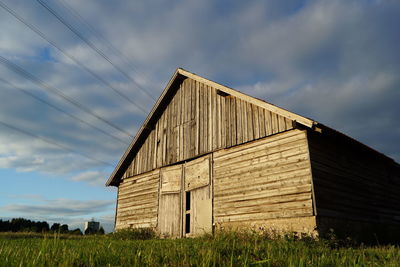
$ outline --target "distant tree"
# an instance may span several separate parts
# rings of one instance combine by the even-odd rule
[[[22,229],[22,232],[39,232],[38,229],[39,228],[35,225],[31,225],[26,228]]]
[[[68,231],[68,225],[66,224],[62,224],[64,225],[61,225],[59,229],[60,233],[68,233],[69,229]]]
[[[60,224],[58,223],[53,223],[53,224],[50,229],[52,231],[59,231],[60,229]]]
[[[80,230],[82,229],[77,228],[68,232],[71,234],[78,235],[83,235],[82,231]]]
[[[27,219],[21,218],[14,218],[10,220],[0,220],[0,232],[33,232],[42,233],[47,232],[50,230],[54,232],[59,232],[68,233],[68,226],[67,224],[61,225],[58,223],[54,223],[50,228],[48,223],[45,221],[32,221]]]
[[[35,226],[35,222],[22,218],[13,218],[10,223],[11,225],[11,229],[9,229],[13,232],[28,231],[34,231],[36,230]]]
[[[98,229],[100,230],[95,230],[91,228],[87,228],[85,231],[85,235],[90,235],[97,234],[101,235],[105,234],[104,228],[102,226]]]
[[[94,234],[94,232],[91,228],[87,228],[84,232],[85,235],[89,235]]]
[[[7,221],[0,220],[0,232],[7,232],[11,230],[10,223],[11,222]]]
[[[104,228],[101,226],[98,232],[98,234],[104,235],[105,233]]]
[[[0,232],[29,232],[44,233],[49,231],[50,229],[49,224],[45,221],[33,221],[22,218],[13,218],[13,219],[6,221],[0,220]],[[52,225],[52,231],[59,231],[60,229],[60,223],[56,223]],[[62,226],[64,230],[67,229],[66,232],[68,232],[68,225],[64,225],[66,226]]]
[[[38,230],[38,232],[48,232],[49,230],[49,224],[45,221],[41,222],[37,222]]]

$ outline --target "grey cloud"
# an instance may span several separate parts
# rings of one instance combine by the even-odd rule
[[[71,180],[76,181],[86,182],[92,185],[97,186],[104,186],[106,178],[107,178],[109,174],[104,172],[96,171],[87,171],[78,174],[70,178]]]
[[[35,194],[16,194],[14,195],[8,195],[9,197],[19,199],[24,199],[38,201],[42,201],[46,199],[41,195]]]
[[[28,215],[47,216],[81,216],[85,215],[87,216],[101,212],[107,211],[114,202],[115,201],[101,200],[81,201],[77,200],[61,199],[57,199],[53,200],[46,200],[45,203],[36,205],[24,205],[20,204],[8,205],[2,207],[3,210],[10,212]]]
[[[163,2],[115,1],[111,4],[105,1],[74,1],[68,2],[129,58],[133,60],[133,64],[128,64],[105,46],[100,46],[149,92],[157,98],[176,67],[184,67],[196,73],[330,125],[399,160],[399,149],[391,144],[398,142],[397,104],[399,83],[400,59],[397,47],[400,36],[398,32],[400,5],[394,1],[301,1],[296,3],[279,1],[248,1],[244,4],[236,2],[227,8],[210,1]],[[9,16],[0,16],[4,32],[1,36],[0,52],[52,85],[58,87],[66,94],[77,99],[100,115],[125,128],[134,134],[144,119],[144,114],[77,67]],[[0,97],[4,102],[0,107],[0,118],[97,158],[116,163],[126,146],[68,118],[17,92],[10,93],[0,82]],[[23,171],[36,171],[66,175],[75,181],[96,184],[100,183],[100,176],[108,176],[99,164],[1,128],[0,166],[14,168]],[[104,77],[114,86],[144,105],[149,111],[154,101],[146,97],[131,83],[122,77],[110,66],[99,61],[99,57],[84,45],[41,7],[34,3],[18,4],[8,1],[9,5],[16,8],[24,17],[36,25],[53,39],[62,44],[64,49],[78,57]],[[122,138],[128,138],[72,106],[2,68],[0,75],[45,98],[72,113]],[[52,57],[50,61],[40,59],[42,48],[48,48]],[[98,44],[98,40],[82,27],[89,39]],[[384,142],[381,137],[382,128],[386,130]]]
[[[393,1],[370,2],[340,1],[312,1],[298,13],[272,24],[258,32],[249,33],[254,39],[250,38],[254,55],[260,55],[264,51],[274,51],[259,58],[243,55],[267,71],[274,71],[272,78],[248,86],[242,86],[242,90],[256,95],[278,105],[315,119],[346,133],[374,148],[379,150],[400,161],[399,147],[395,145],[399,142],[399,125],[396,118],[400,111],[396,103],[400,97],[399,93],[400,81],[397,74],[400,70],[400,60],[396,45],[400,36],[398,31],[400,5]],[[382,131],[385,131],[385,140],[382,139]]]

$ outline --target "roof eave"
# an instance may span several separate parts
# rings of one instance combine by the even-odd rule
[[[193,73],[187,71],[183,69],[178,69],[177,72],[189,78],[208,85],[228,94],[254,104],[258,106],[263,107],[270,111],[288,118],[311,129],[316,122],[313,120],[299,115],[282,108],[274,105],[265,101],[248,95],[236,90],[207,79],[199,76]]]
[[[179,68],[178,68],[173,75],[169,81],[161,94],[154,105],[152,109],[146,118],[144,122],[136,134],[132,141],[119,161],[117,165],[105,184],[107,186],[116,186],[119,184],[115,182],[115,179],[118,175],[120,171],[121,167],[125,162],[128,157],[128,156],[132,151],[140,136],[144,133],[145,129],[149,129],[148,125],[152,118],[154,114],[160,106],[161,102],[164,100],[165,96],[168,92],[172,85],[177,79],[178,75],[180,75],[179,70],[181,69]]]

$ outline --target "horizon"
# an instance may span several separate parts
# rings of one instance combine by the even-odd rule
[[[0,0],[2,31],[0,38],[0,98],[4,101],[0,107],[0,176],[5,184],[0,190],[0,219],[23,218],[51,223],[67,224],[72,229],[94,217],[108,233],[113,230],[117,192],[115,187],[105,187],[105,183],[176,69],[180,67],[203,77],[322,123],[345,134],[399,162],[400,158],[400,126],[398,122],[400,91],[400,54],[397,47],[400,42],[400,2],[371,0],[353,1],[264,1],[232,1],[171,2],[81,1],[22,1]]]

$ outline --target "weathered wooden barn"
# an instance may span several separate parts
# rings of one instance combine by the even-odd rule
[[[115,230],[131,227],[152,227],[164,236],[175,237],[191,236],[221,228],[231,228],[244,227],[313,233],[336,227],[362,229],[378,223],[393,227],[400,227],[400,166],[392,159],[343,134],[314,121],[178,68],[107,182],[108,186],[118,186]]]

